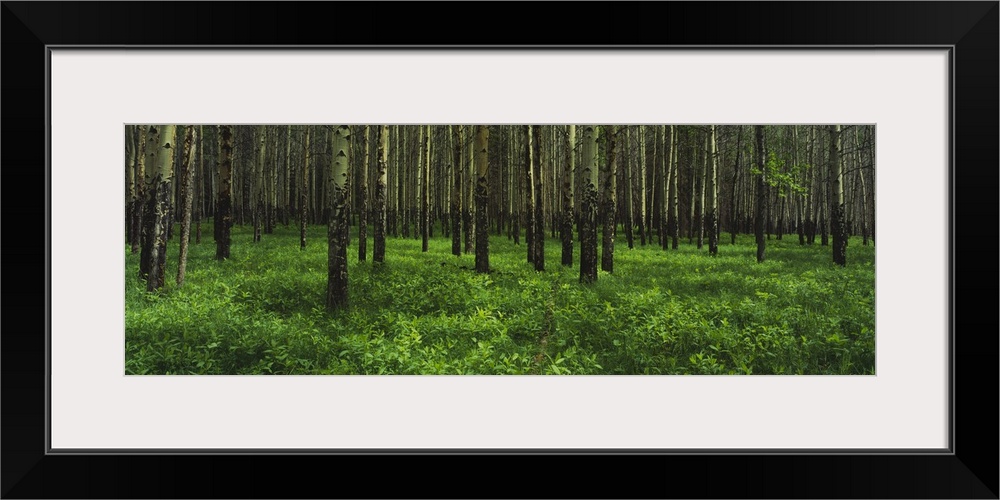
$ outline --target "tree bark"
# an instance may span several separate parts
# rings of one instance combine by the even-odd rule
[[[265,199],[265,180],[266,130],[265,126],[261,125],[257,127],[257,160],[253,174],[253,199],[251,200],[253,212],[253,242],[260,242],[263,228],[263,220],[265,216],[264,197]]]
[[[174,140],[175,130],[174,125],[154,125],[149,128],[147,143],[153,146],[148,153],[147,186],[149,203],[151,207],[150,214],[148,238],[147,291],[158,291],[165,283],[166,252],[168,227],[171,223],[169,209],[171,194],[171,182],[173,174],[173,156],[176,145]]]
[[[525,235],[526,247],[526,258],[528,263],[534,264],[535,252],[534,239],[535,235],[534,226],[535,210],[534,171],[533,164],[537,160],[535,156],[535,150],[533,146],[534,138],[533,130],[531,125],[523,125],[524,137],[524,181],[526,193],[525,199],[526,229]]]
[[[736,239],[736,235],[738,231],[738,213],[737,209],[738,201],[738,186],[740,167],[740,160],[742,153],[742,139],[743,125],[737,125],[737,142],[734,163],[734,173],[732,179],[732,187],[730,201],[729,222],[730,228],[731,244],[735,245]]]
[[[456,256],[461,256],[462,252],[461,215],[463,210],[461,193],[463,189],[462,178],[462,125],[451,125],[452,155],[453,184],[451,195],[451,212],[450,216],[452,244],[452,253]]]
[[[670,215],[668,223],[668,231],[671,237],[671,248],[675,250],[679,247],[679,198],[678,181],[679,175],[678,160],[679,154],[678,149],[679,141],[677,136],[678,132],[675,126],[671,125],[670,127],[671,145],[670,149],[671,179],[670,193],[671,202]]]
[[[466,196],[467,203],[463,215],[463,221],[465,241],[464,252],[468,254],[474,252],[475,246],[475,219],[474,215],[475,205],[475,187],[478,181],[478,173],[475,168],[474,155],[477,150],[476,145],[472,143],[478,135],[479,131],[471,128],[469,133],[465,138],[468,153],[467,157]]]
[[[194,199],[196,203],[194,210],[196,229],[196,244],[201,244],[201,221],[205,213],[203,192],[204,188],[204,142],[205,138],[204,131],[204,126],[199,125],[197,136],[198,144],[198,165],[196,170]]]
[[[420,193],[420,221],[422,244],[422,252],[427,252],[429,248],[430,227],[431,223],[429,211],[430,171],[431,126],[425,125],[422,129],[423,137],[422,156],[421,161],[422,189]]]
[[[329,172],[330,197],[328,206],[330,214],[328,225],[328,278],[326,304],[328,310],[345,307],[348,301],[347,236],[349,228],[347,213],[348,183],[348,174],[350,167],[350,126],[340,125],[335,127],[331,134],[332,160]]]
[[[634,127],[625,127],[626,138],[624,141],[626,154],[622,160],[623,166],[622,171],[624,175],[622,199],[623,209],[623,227],[625,232],[627,244],[629,249],[634,249],[634,217],[632,203],[633,188],[631,170],[634,156],[632,153],[632,136],[631,131]]]
[[[638,125],[639,155],[638,161],[639,167],[638,182],[639,186],[638,205],[639,205],[638,222],[640,245],[644,247],[647,243],[647,234],[645,226],[646,210],[646,171],[647,167],[646,152],[646,138],[645,140],[646,129],[644,125]]]
[[[764,262],[766,242],[764,232],[765,228],[766,206],[767,202],[766,171],[764,145],[764,127],[759,125],[755,127],[755,138],[756,142],[755,153],[759,172],[757,180],[755,216],[755,235],[757,247],[757,263]]]
[[[475,240],[475,267],[477,272],[486,273],[490,272],[489,259],[488,236],[488,205],[489,197],[488,184],[489,164],[488,159],[489,131],[487,125],[475,125],[475,167],[477,175],[475,202],[476,202]]]
[[[223,260],[230,258],[231,229],[233,222],[232,183],[232,166],[233,136],[232,127],[228,125],[219,125],[218,170],[217,198],[216,207],[216,217],[214,221],[216,246],[216,259]]]
[[[619,126],[605,127],[610,132],[606,137],[606,145],[607,163],[601,183],[602,194],[601,199],[604,225],[602,235],[601,269],[609,273],[613,273],[614,249],[614,243],[616,228],[616,180],[618,141]]]
[[[581,249],[580,282],[585,283],[591,283],[597,281],[597,239],[596,230],[598,206],[597,183],[597,131],[595,125],[584,125],[583,130],[583,144],[581,153],[582,173],[581,212],[580,219]]]
[[[831,229],[833,241],[833,262],[841,266],[846,266],[847,232],[845,218],[843,175],[841,161],[841,140],[840,136],[841,130],[840,125],[834,125],[829,127],[830,141],[830,169],[832,180]]]
[[[359,235],[358,244],[358,261],[362,262],[367,260],[367,235],[368,215],[369,209],[367,201],[368,197],[368,188],[367,181],[369,173],[369,159],[370,155],[368,138],[370,127],[366,125],[363,129],[362,142],[363,159],[361,163],[361,172],[358,178],[359,189],[358,212]]]
[[[561,225],[562,257],[561,261],[562,265],[571,267],[573,262],[573,240],[572,229],[574,218],[573,186],[574,158],[573,152],[575,145],[576,125],[569,125],[566,143],[562,184],[562,216]]]
[[[181,177],[180,181],[181,195],[181,212],[182,216],[180,240],[179,262],[176,282],[178,286],[182,286],[185,278],[187,257],[191,231],[193,194],[192,178],[193,154],[193,143],[195,139],[194,126],[190,125],[185,127],[183,147],[183,154],[181,164]]]
[[[375,211],[373,261],[379,263],[384,262],[385,254],[385,244],[387,219],[387,177],[388,161],[387,157],[388,125],[380,125],[378,132],[377,155],[378,167],[375,189]]]
[[[304,131],[303,161],[301,167],[300,180],[300,203],[299,212],[300,234],[300,250],[305,250],[307,239],[307,228],[309,212],[309,182],[310,178],[309,163],[311,159],[310,144],[310,126],[305,124]]]
[[[142,234],[143,222],[143,201],[145,198],[145,160],[146,138],[146,127],[139,125],[134,126],[135,143],[134,196],[132,212],[132,223],[131,250],[132,254],[138,253],[140,249]]]
[[[544,245],[545,241],[544,226],[545,217],[544,204],[543,173],[545,169],[543,162],[544,144],[542,130],[542,126],[537,125],[532,128],[533,159],[534,195],[535,201],[534,228],[534,254],[533,261],[536,271],[544,271]]]
[[[706,181],[709,159],[709,139],[706,132],[704,145],[702,151],[702,169],[699,178],[699,196],[696,219],[697,244],[697,248],[701,249],[703,245],[704,236],[706,232],[705,221],[705,208],[706,186]]]
[[[656,233],[660,235],[660,248],[667,250],[667,235],[671,233],[670,225],[672,220],[669,213],[670,207],[670,201],[671,185],[675,174],[673,166],[674,151],[676,148],[676,138],[674,127],[667,128],[665,125],[663,128],[663,143],[660,148],[663,152],[663,159],[660,168],[660,182],[662,185],[657,188],[661,194],[660,203],[657,207],[660,217],[660,226]]]
[[[713,256],[717,255],[718,251],[718,218],[717,216],[718,210],[717,175],[716,126],[711,124],[709,134],[709,171],[707,177],[707,188],[709,200],[709,206],[705,221],[705,230],[708,234],[709,244],[709,254]]]

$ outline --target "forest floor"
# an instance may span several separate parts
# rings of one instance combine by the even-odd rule
[[[756,264],[753,235],[739,235],[735,246],[723,233],[716,258],[683,239],[678,250],[663,250],[657,245],[627,247],[623,234],[616,238],[614,274],[600,272],[596,284],[579,284],[579,243],[575,244],[573,268],[560,266],[561,241],[546,238],[545,272],[536,272],[526,259],[526,248],[503,236],[490,235],[490,275],[474,272],[474,254],[451,255],[451,239],[436,231],[425,254],[419,239],[387,237],[386,262],[377,266],[371,262],[372,241],[369,230],[368,262],[357,262],[357,227],[348,250],[350,308],[330,313],[324,309],[327,278],[326,227],[310,226],[307,248],[300,251],[297,226],[280,226],[254,244],[250,226],[234,226],[230,260],[216,261],[211,221],[206,221],[201,244],[190,244],[185,285],[175,286],[179,240],[175,236],[168,245],[167,286],[158,293],[147,293],[138,273],[139,257],[125,250],[125,369],[128,374],[869,374],[875,374],[875,247],[850,239],[845,269],[832,264],[831,246],[799,245],[796,234],[768,240],[765,263]]]

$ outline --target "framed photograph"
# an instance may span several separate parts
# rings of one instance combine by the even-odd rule
[[[427,6],[397,6],[389,12],[367,4],[336,4],[334,19],[320,14],[319,4],[179,4],[185,11],[158,4],[115,4],[4,2],[5,164],[19,176],[34,172],[45,189],[45,210],[9,211],[27,217],[45,213],[45,258],[23,251],[47,271],[35,305],[24,296],[7,301],[11,311],[34,306],[45,327],[4,334],[4,496],[301,497],[314,481],[230,481],[229,474],[248,466],[284,477],[312,461],[356,477],[374,466],[393,471],[388,485],[347,484],[332,496],[442,496],[449,486],[424,484],[424,462],[465,475],[487,466],[514,475],[562,461],[587,481],[538,491],[491,479],[487,496],[886,497],[997,498],[996,428],[972,423],[996,418],[995,392],[973,390],[996,373],[996,329],[995,313],[971,305],[995,297],[996,287],[959,251],[956,229],[996,212],[998,3],[658,3],[670,19],[713,19],[695,34],[685,24],[665,30],[637,5],[612,8],[613,46],[600,35],[571,37],[580,45],[516,44],[469,31],[462,45],[438,45],[432,33],[452,29]],[[855,173],[848,187],[869,190],[878,239],[874,247],[874,367],[852,370],[860,353],[834,367],[830,359],[797,372],[719,369],[685,351],[678,371],[586,371],[586,363],[563,361],[585,375],[383,375],[355,367],[264,375],[275,367],[174,372],[169,364],[144,361],[128,348],[128,289],[127,217],[122,164],[141,133],[156,141],[158,132],[132,126],[152,123],[182,125],[234,125],[237,152],[255,142],[292,148],[293,126],[311,125],[337,148],[335,124],[506,125],[554,124],[684,125],[691,144],[714,137],[717,126],[728,147],[756,125],[789,139],[815,125],[843,124],[855,145],[847,169],[871,171],[870,183]],[[429,136],[427,144],[447,144],[449,129],[429,126],[397,133],[403,142]],[[557,20],[493,11],[487,17],[517,24],[530,32]],[[435,20],[419,29],[395,27],[418,14]],[[519,144],[520,130],[497,128],[498,136]],[[35,106],[15,107],[26,95],[37,95]],[[247,321],[266,321],[267,313],[257,310]],[[37,206],[36,194],[13,207]],[[563,23],[595,14],[569,13]],[[622,473],[640,478],[622,487]]]

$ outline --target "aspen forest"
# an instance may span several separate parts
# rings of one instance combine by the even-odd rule
[[[236,125],[125,125],[125,372],[131,375],[207,374],[698,375],[875,375],[875,125],[466,124]]]

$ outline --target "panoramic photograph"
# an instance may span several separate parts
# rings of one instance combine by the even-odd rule
[[[130,124],[124,126],[125,375],[876,375],[875,302],[875,126],[870,124],[539,124]]]

